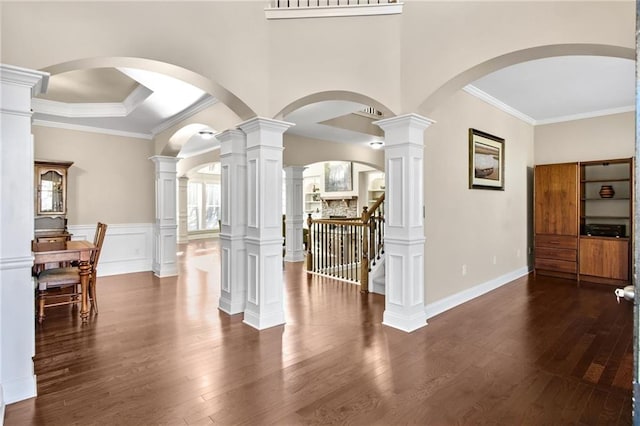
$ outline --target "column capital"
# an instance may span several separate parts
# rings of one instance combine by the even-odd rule
[[[233,154],[246,154],[246,137],[243,131],[236,129],[228,129],[217,135],[216,137],[220,142],[220,158]]]
[[[0,64],[0,79],[3,83],[7,83],[15,85],[26,86],[31,88],[31,95],[34,96],[46,92],[50,74],[46,72],[38,71],[5,64]]]
[[[424,130],[436,121],[421,116],[417,114],[413,113],[394,117],[373,122],[385,131],[385,148],[396,145],[409,143],[414,144],[423,145],[423,138]]]
[[[167,172],[170,173],[177,173],[177,162],[180,161],[180,158],[167,156],[156,155],[148,158],[153,161],[155,165],[156,172],[159,173]]]
[[[258,131],[264,131],[277,132],[281,134],[285,132],[289,128],[296,124],[288,122],[278,120],[261,117],[255,117],[250,119],[239,124],[238,127],[247,134],[252,133]]]
[[[384,130],[391,129],[399,127],[404,127],[409,126],[415,128],[424,130],[436,121],[414,113],[407,114],[393,117],[381,120],[379,120],[372,123],[380,127]]]
[[[292,177],[302,176],[303,173],[306,168],[305,166],[288,166],[283,168],[285,172],[287,178]]]
[[[231,141],[240,138],[244,138],[244,134],[242,130],[233,128],[234,129],[228,129],[223,131],[215,136],[221,143],[224,142]]]

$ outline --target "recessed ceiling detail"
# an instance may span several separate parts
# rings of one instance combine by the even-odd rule
[[[216,99],[190,84],[162,74],[130,68],[75,71],[53,76],[49,84],[50,95],[45,99],[33,99],[34,124],[40,125],[69,128],[86,131],[93,131],[132,137],[150,139],[156,134],[200,111],[216,103]],[[119,101],[112,101],[116,96],[110,95],[108,89],[118,94]],[[86,97],[73,96],[87,89]],[[91,102],[70,102],[79,99],[91,99]],[[77,78],[75,86],[73,77]]]
[[[139,83],[115,68],[93,68],[95,69],[76,70],[50,76],[47,92],[39,96],[39,98],[68,103],[90,103],[123,102],[136,87]]]

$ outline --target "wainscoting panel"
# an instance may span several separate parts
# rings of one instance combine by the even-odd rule
[[[152,249],[153,223],[141,223],[139,224],[108,224],[107,233],[103,244],[103,248],[98,267],[98,276],[104,276],[147,271],[152,270]],[[86,240],[93,241],[96,225],[79,225],[69,226],[69,231],[72,235],[72,240]]]

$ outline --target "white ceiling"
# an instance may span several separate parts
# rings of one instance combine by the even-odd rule
[[[635,105],[635,61],[619,58],[587,56],[562,56],[531,61],[507,67],[486,76],[472,83],[473,87],[487,94],[525,116],[534,124],[544,124],[633,110]]]
[[[165,75],[128,68],[112,68],[69,72],[51,77],[47,94],[33,101],[34,123],[37,124],[124,135],[152,139],[155,134],[215,103],[216,99],[194,87]],[[521,119],[535,125],[634,110],[635,103],[635,61],[617,58],[580,56],[565,56],[531,61],[508,67],[483,77],[463,89],[468,92]],[[296,124],[287,132],[311,138],[366,145],[370,141],[380,139],[380,134],[369,123],[380,118],[360,113],[367,105],[343,101],[327,101],[305,106],[283,118]],[[203,126],[190,128],[192,136],[181,154],[186,157],[218,148],[218,144],[202,139],[197,133]],[[362,125],[362,117],[366,117],[368,127]]]

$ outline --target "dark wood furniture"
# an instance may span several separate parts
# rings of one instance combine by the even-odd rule
[[[76,296],[80,296],[81,306],[80,314],[83,322],[87,321],[89,313],[88,290],[92,270],[91,265],[91,255],[96,250],[96,246],[92,243],[88,241],[68,241],[46,242],[40,242],[32,241],[32,250],[34,258],[34,264],[44,264],[56,262],[65,262],[78,261],[78,277],[80,288]],[[71,303],[74,296],[67,297]]]
[[[632,228],[633,176],[633,158],[611,160],[541,165],[535,167],[534,213],[535,239],[535,273],[539,274],[619,286],[630,283],[630,262],[631,254],[630,233]]]
[[[70,235],[67,230],[67,191],[68,169],[74,162],[36,160],[34,164],[35,192],[34,200],[35,204],[34,237],[37,242],[53,242],[70,240]]]
[[[535,237],[535,271],[540,274],[565,278],[577,279],[578,267],[578,177],[579,169],[577,163],[562,163],[564,164],[541,165],[535,167],[534,185]]]

